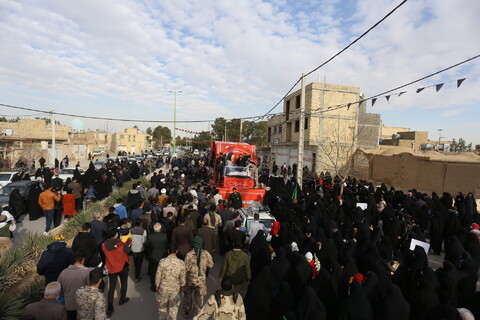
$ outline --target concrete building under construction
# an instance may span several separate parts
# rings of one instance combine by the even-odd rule
[[[381,131],[381,118],[379,114],[371,114],[366,112],[366,103],[362,102],[362,96],[358,87],[354,87],[321,83],[311,83],[305,86],[305,114],[304,135],[304,165],[312,172],[328,171],[333,174],[347,174],[350,169],[349,162],[353,154],[358,147],[369,149],[378,147]],[[291,165],[297,162],[298,144],[300,133],[300,111],[301,89],[287,96],[284,101],[282,114],[274,116],[268,122],[268,138],[271,148],[271,164],[274,160],[279,167],[284,164]]]

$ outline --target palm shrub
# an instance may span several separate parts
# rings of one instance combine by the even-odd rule
[[[43,295],[44,284],[43,279],[37,276],[35,280],[26,284],[26,288],[22,291],[18,292],[16,285],[29,272],[34,270],[42,252],[46,250],[48,245],[53,242],[53,236],[45,236],[37,234],[29,234],[24,237],[21,244],[7,251],[0,256],[0,320],[12,320],[17,319],[23,312],[23,308],[28,304],[40,300]],[[125,183],[124,187],[113,192],[111,196],[102,201],[93,203],[85,210],[75,215],[64,223],[62,233],[64,234],[67,241],[71,241],[81,229],[83,223],[92,221],[92,213],[96,211],[106,213],[108,206],[112,205],[118,197],[122,197],[126,201],[128,192],[135,181]],[[146,186],[150,184],[147,179],[141,178],[142,183]]]
[[[54,241],[53,236],[46,236],[37,233],[33,234],[29,234],[24,237],[22,242],[22,246],[25,247],[30,248],[34,253],[34,257],[39,258],[42,252],[46,250],[48,245]]]
[[[23,308],[28,304],[35,302],[36,302],[42,299],[44,295],[44,290],[45,284],[43,279],[39,278],[37,278],[29,287],[21,291],[17,294],[17,299],[21,301],[22,303],[22,308]]]
[[[93,209],[90,208],[89,210],[85,211],[83,211],[73,216],[67,221],[64,224],[63,233],[65,236],[66,240],[69,240],[74,238],[81,229],[82,225],[86,222],[89,222],[93,220],[92,215]]]
[[[22,276],[37,263],[33,259],[35,255],[34,251],[28,247],[22,246],[20,247],[11,249],[3,253],[0,259],[0,292],[3,292],[14,284],[21,279]]]
[[[4,292],[0,294],[0,320],[17,320],[19,316],[21,316],[23,312],[22,308],[23,306],[23,301],[12,295]]]

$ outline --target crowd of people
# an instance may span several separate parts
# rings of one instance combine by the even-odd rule
[[[117,283],[120,278],[120,305],[128,302],[127,289],[130,266],[133,262],[133,278],[135,282],[143,281],[141,271],[143,263],[147,263],[150,287],[158,301],[159,319],[176,318],[179,312],[186,318],[206,319],[213,314],[216,319],[480,319],[480,296],[477,292],[478,269],[480,265],[480,219],[473,194],[425,194],[412,189],[406,192],[382,185],[375,188],[370,182],[352,179],[342,180],[325,173],[298,186],[295,180],[274,176],[263,170],[258,180],[266,188],[265,203],[276,220],[268,230],[257,216],[245,231],[238,211],[242,202],[240,194],[233,190],[227,199],[223,199],[216,188],[207,183],[212,170],[206,157],[187,155],[178,159],[153,161],[150,165],[144,163],[124,164],[119,162],[97,172],[92,163],[82,179],[82,187],[93,186],[96,199],[105,198],[114,187],[152,171],[149,186],[136,181],[125,199],[118,199],[105,218],[96,212],[93,222],[85,223],[69,249],[60,237],[50,245],[38,263],[38,272],[46,277],[45,299],[25,309],[25,316],[34,316],[38,319],[101,319],[114,316],[114,300]],[[219,255],[223,256],[219,274],[210,275],[220,280],[221,286],[208,298],[206,279]],[[429,266],[428,253],[421,246],[411,247],[412,239],[430,244],[430,254],[445,256],[442,265],[436,270]],[[108,277],[107,298],[102,294]],[[63,306],[52,303],[63,299]]]

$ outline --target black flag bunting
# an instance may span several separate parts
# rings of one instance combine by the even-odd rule
[[[429,86],[416,89],[416,93],[421,93],[424,89],[434,87],[436,88],[436,92],[440,91],[445,84],[448,83],[455,82],[456,80],[457,86],[458,89],[461,85],[466,79],[467,78],[463,78],[455,80],[454,80]],[[361,104],[370,99],[365,99],[367,100],[361,100],[357,102],[347,104],[347,110],[349,110],[352,104],[357,103],[360,108]],[[374,106],[377,100],[378,94],[376,98],[371,98],[372,107]],[[402,91],[400,92],[395,94],[399,97],[408,92],[406,91]],[[389,94],[391,95],[384,95],[384,96],[389,104],[390,97],[394,94]],[[342,105],[338,106],[335,106],[335,109],[341,108],[345,106],[346,105]],[[333,106],[331,106],[326,109],[330,109],[334,107]]]

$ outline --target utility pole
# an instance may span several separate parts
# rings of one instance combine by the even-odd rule
[[[55,110],[52,110],[51,113],[52,134],[52,149],[50,161],[51,164],[54,168],[55,162]]]
[[[241,118],[240,120],[240,129],[239,138],[239,142],[242,142],[242,125],[243,123]]]
[[[225,125],[225,132],[224,141],[227,141],[227,128]]]
[[[299,135],[298,145],[297,164],[297,182],[302,189],[303,177],[303,165],[304,143],[305,117],[305,75],[306,74],[302,73],[301,86],[300,108]]]
[[[176,149],[176,99],[177,93],[181,93],[183,91],[179,90],[169,90],[169,92],[174,93],[174,123],[173,146],[173,152],[171,153],[175,153]]]

